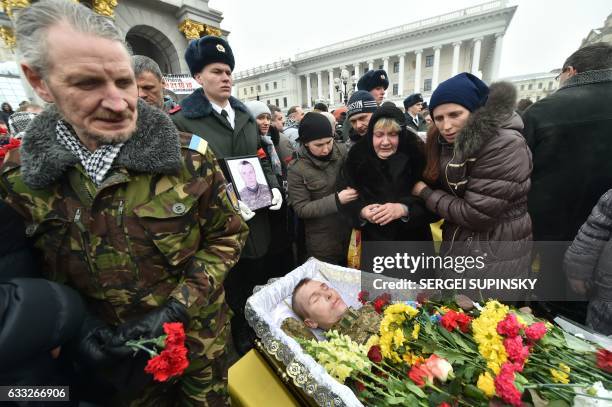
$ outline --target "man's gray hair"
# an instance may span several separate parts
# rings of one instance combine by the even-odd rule
[[[50,28],[58,24],[65,23],[73,27],[76,31],[119,42],[125,47],[125,42],[123,37],[112,21],[71,0],[42,0],[19,12],[15,22],[18,60],[27,64],[41,76],[46,77],[49,70],[47,35]]]
[[[149,72],[157,77],[160,83],[163,79],[161,70],[158,64],[152,59],[146,56],[140,55],[134,55],[133,58],[134,71],[136,78],[140,75],[145,72]]]

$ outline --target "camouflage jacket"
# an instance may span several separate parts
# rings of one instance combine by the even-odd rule
[[[332,326],[329,330],[335,330],[350,337],[354,341],[362,344],[366,343],[370,336],[378,334],[381,320],[381,316],[377,313],[372,305],[368,304],[360,308],[356,309],[349,307],[341,319]],[[315,338],[314,334],[303,322],[293,318],[287,318],[282,322],[281,329],[289,336],[308,340]]]
[[[44,273],[52,280],[68,284],[81,293],[94,313],[110,324],[116,324],[141,315],[163,304],[171,297],[186,305],[192,318],[191,329],[200,331],[201,336],[215,337],[227,323],[229,311],[224,300],[223,281],[229,270],[238,260],[249,230],[226,196],[225,180],[213,154],[202,139],[178,133],[171,120],[161,111],[139,101],[137,131],[123,146],[101,186],[96,188],[77,158],[57,142],[55,128],[60,116],[53,108],[46,110],[33,121],[24,138],[22,148],[9,156],[1,170],[0,191],[5,201],[25,217],[27,227],[26,232],[44,254]]]

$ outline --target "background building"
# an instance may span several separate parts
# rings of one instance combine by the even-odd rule
[[[517,100],[524,99],[529,99],[534,102],[538,101],[543,98],[549,95],[558,89],[560,83],[555,79],[559,74],[561,69],[555,69],[555,70],[548,72],[529,74],[503,78],[503,80],[511,82],[514,84],[517,90]]]
[[[406,95],[415,92],[422,92],[426,100],[440,82],[462,71],[469,71],[489,82],[497,78],[502,50],[503,37],[516,10],[516,6],[507,6],[507,0],[494,1],[355,38],[297,54],[293,58],[235,73],[235,95],[244,101],[257,99],[286,108],[292,105],[313,106],[316,101],[324,101],[333,106],[341,104],[340,96],[335,88],[334,80],[339,77],[342,69],[349,71],[348,89],[351,90],[355,79],[372,69],[385,69],[389,76],[390,83],[386,98],[399,104]]]
[[[585,39],[582,40],[581,48],[588,45],[598,42],[605,42],[612,43],[612,12],[607,18],[604,23],[603,27],[591,30]]]
[[[188,78],[183,82],[184,74],[189,72],[183,56],[189,40],[196,39],[208,34],[226,37],[230,33],[220,28],[220,24],[223,19],[222,12],[209,8],[207,0],[75,0],[91,8],[96,12],[114,20],[117,26],[125,36],[127,42],[135,54],[147,55],[157,62],[164,73],[172,76],[176,89],[191,89],[193,82]],[[15,44],[13,29],[14,14],[20,9],[28,7],[37,1],[21,0],[0,0],[2,11],[0,15],[0,35],[2,46],[0,50],[0,62],[15,60],[14,48]],[[30,89],[26,89],[30,97],[34,96]]]

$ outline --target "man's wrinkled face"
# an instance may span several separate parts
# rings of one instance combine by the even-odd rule
[[[46,44],[49,66],[45,79],[26,64],[21,65],[28,80],[40,97],[47,102],[54,103],[67,122],[72,126],[83,143],[91,149],[91,145],[113,144],[126,141],[136,129],[138,91],[133,73],[131,58],[122,43],[78,32],[63,22],[48,29]]]
[[[299,304],[305,315],[304,323],[311,328],[316,328],[329,329],[342,318],[348,307],[337,291],[329,286],[325,283],[315,280],[311,280],[301,286],[295,294],[296,298],[293,300]]]
[[[244,181],[247,188],[254,189],[257,187],[257,182],[255,170],[253,166],[249,163],[247,164],[241,164],[239,168],[240,168],[240,173]]]
[[[353,115],[350,117],[349,121],[354,131],[359,135],[363,137],[367,132],[372,113],[367,113],[361,113]]]
[[[281,112],[274,112],[273,115],[272,121],[272,125],[280,132],[282,132],[284,128],[285,120],[284,114]]]
[[[207,97],[216,103],[221,103],[225,104],[229,99],[231,95],[232,83],[232,72],[228,64],[218,62],[206,65],[199,73],[194,76],[195,80],[202,86]]]
[[[138,90],[138,96],[150,105],[160,108],[162,108],[164,103],[163,94],[164,84],[163,79],[160,80],[156,75],[147,71],[145,71],[136,77],[136,79]]]

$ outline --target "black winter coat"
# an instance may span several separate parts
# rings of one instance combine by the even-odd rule
[[[528,197],[528,207],[533,223],[534,241],[560,241],[571,242],[599,199],[612,185],[612,69],[580,73],[570,78],[553,94],[531,105],[523,114],[524,134],[533,157],[532,187]],[[558,293],[565,289],[565,279],[562,275],[563,249],[540,254],[540,282]],[[584,310],[574,302],[565,304],[551,304],[551,315],[562,313],[581,322],[584,317]]]
[[[380,117],[388,117],[386,111],[387,107],[381,107],[372,115],[367,136],[350,149],[342,174],[340,188],[347,186],[355,188],[359,193],[359,198],[343,207],[343,212],[349,216],[354,227],[358,227],[362,232],[362,241],[433,241],[429,224],[435,217],[426,209],[423,200],[410,194],[414,185],[420,179],[424,166],[424,154],[419,146],[421,142],[413,132],[404,129],[401,134],[397,152],[386,160],[379,159],[373,149],[372,141],[374,124]],[[361,209],[373,203],[383,204],[388,203],[400,203],[408,206],[409,214],[408,219],[398,219],[384,226],[365,222],[360,217]],[[400,118],[404,114],[400,112]]]

